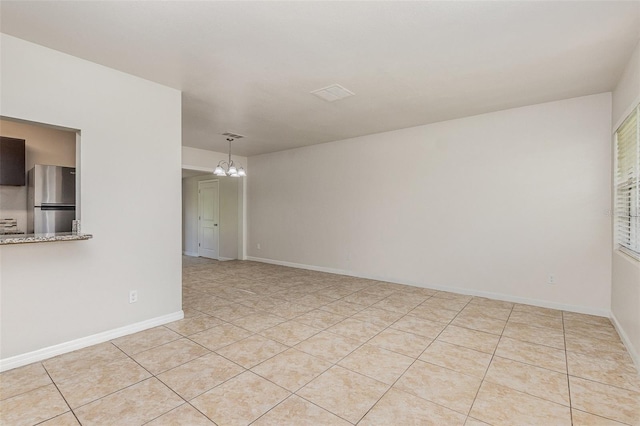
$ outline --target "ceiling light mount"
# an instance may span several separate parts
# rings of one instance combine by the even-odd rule
[[[247,175],[245,170],[239,163],[237,168],[236,166],[231,158],[231,142],[235,141],[231,136],[226,139],[229,143],[229,148],[228,161],[221,160],[215,168],[213,173],[218,176],[243,177]],[[236,135],[240,138],[244,136]],[[224,134],[227,135],[227,133]]]

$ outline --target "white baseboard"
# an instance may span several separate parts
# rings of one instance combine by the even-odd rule
[[[122,327],[95,334],[41,349],[34,351],[0,360],[0,372],[23,366],[35,362],[104,342],[123,336],[179,320],[184,319],[184,313],[181,309],[180,311],[132,324]]]
[[[610,310],[571,305],[510,295],[501,293],[495,293],[445,285],[431,284],[427,284],[405,280],[399,280],[388,277],[382,277],[365,274],[359,274],[351,271],[332,268],[288,262],[271,259],[248,256],[247,260],[290,267],[329,273],[382,281],[444,291],[505,301],[573,312],[599,316],[608,318],[611,314]]]
[[[612,312],[610,318],[622,341],[630,355],[636,367],[636,369],[640,374],[640,355],[634,346],[615,315]]]
[[[198,257],[198,253],[193,252],[183,251],[183,255],[194,257]]]
[[[236,260],[235,258],[219,257],[218,256],[218,260],[221,261],[227,261]]]

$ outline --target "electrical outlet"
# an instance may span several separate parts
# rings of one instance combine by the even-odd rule
[[[257,249],[260,250],[261,248],[261,244],[259,243],[257,243]]]
[[[556,276],[553,274],[549,274],[548,277],[548,284],[556,284]]]
[[[138,295],[137,290],[131,290],[129,293],[129,303],[136,303],[138,299]]]

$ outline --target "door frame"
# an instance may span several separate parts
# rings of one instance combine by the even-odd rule
[[[216,212],[216,216],[218,219],[218,232],[216,242],[216,246],[217,258],[219,261],[220,255],[220,229],[219,222],[220,224],[219,209],[219,198],[220,186],[219,179],[210,179],[198,181],[198,191],[197,196],[198,200],[197,205],[197,213],[198,217],[197,224],[197,241],[198,245],[197,250],[198,257],[204,257],[200,255],[201,239],[201,216],[202,206],[200,193],[202,184],[215,182],[218,186],[217,191],[217,195],[215,200],[215,204],[214,208]]]

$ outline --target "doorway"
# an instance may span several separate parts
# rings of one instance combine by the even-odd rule
[[[214,259],[219,259],[219,189],[218,180],[206,180],[198,182],[198,256]]]

